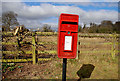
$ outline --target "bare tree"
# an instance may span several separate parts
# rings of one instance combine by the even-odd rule
[[[10,31],[10,26],[15,26],[19,25],[19,24],[16,17],[19,16],[17,14],[12,11],[7,11],[9,12],[3,12],[2,15],[2,31]]]
[[[51,32],[54,31],[50,28],[52,27],[47,24],[45,24],[42,29],[43,32]]]

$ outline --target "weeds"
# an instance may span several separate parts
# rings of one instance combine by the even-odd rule
[[[18,67],[18,68],[22,68],[24,66],[18,66],[14,63],[3,63],[2,66],[2,70],[4,74],[7,70],[8,68],[9,71],[13,71],[14,70]]]
[[[18,68],[22,68],[24,66],[18,66]]]
[[[62,68],[62,64],[60,63],[56,63],[56,67],[58,67]]]
[[[76,64],[77,63],[76,59],[69,59],[69,60],[72,64]]]

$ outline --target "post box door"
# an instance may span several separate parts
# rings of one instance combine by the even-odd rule
[[[71,31],[71,34],[69,34],[66,32],[60,32],[61,36],[60,34],[60,38],[59,41],[60,39],[59,43],[59,47],[58,48],[59,50],[58,53],[59,51],[58,55],[59,53],[58,57],[61,58],[75,58],[76,57],[77,49],[77,33],[72,33]]]

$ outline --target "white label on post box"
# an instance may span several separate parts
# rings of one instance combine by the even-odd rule
[[[72,44],[72,36],[65,36],[65,39],[64,50],[71,50]]]

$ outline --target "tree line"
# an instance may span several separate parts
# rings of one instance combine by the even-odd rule
[[[90,23],[90,27],[87,27],[85,23],[83,27],[82,28],[79,24],[79,30],[78,31],[82,33],[116,33],[120,34],[120,26],[119,28],[120,24],[120,21],[115,22],[115,24],[111,23],[113,22],[109,20],[104,20],[101,22],[102,23],[98,25],[94,23]]]
[[[120,30],[119,25],[120,27],[120,21],[118,21],[113,24],[112,21],[108,20],[103,20],[99,25],[94,23],[90,23],[90,27],[87,27],[85,23],[83,27],[80,25],[79,24],[78,30],[79,32],[84,33],[116,33],[120,34]],[[18,14],[17,14],[12,11],[7,11],[9,12],[3,12],[2,15],[2,31],[11,31],[12,28],[13,30],[16,26],[20,26],[20,25],[17,19]],[[38,30],[40,31],[45,32],[52,32],[55,30],[52,30],[50,25],[46,24],[44,24],[42,28],[42,29]],[[22,26],[27,29],[23,24]]]

